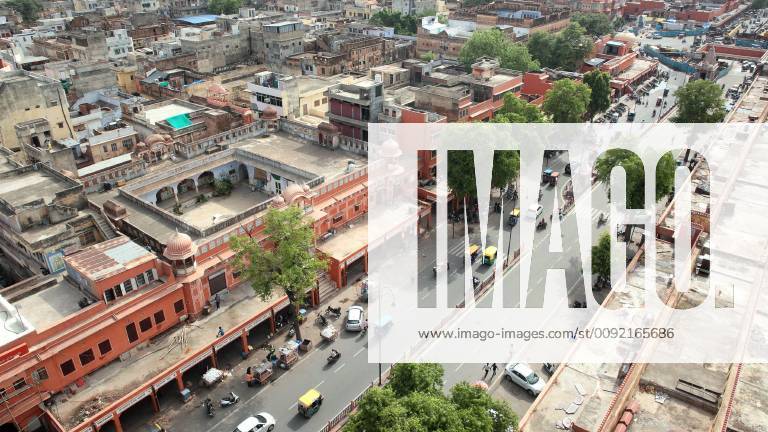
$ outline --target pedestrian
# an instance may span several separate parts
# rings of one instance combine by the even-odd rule
[[[218,328],[217,337],[221,337],[224,336],[225,333],[222,327],[220,325]]]
[[[492,371],[492,378],[496,375],[498,367],[494,362],[491,367]]]
[[[214,297],[214,300],[217,311],[218,310],[220,306],[220,297],[218,293],[216,293]]]
[[[485,380],[486,379],[488,374],[490,370],[490,368],[489,363],[486,363],[483,368],[484,372],[483,380]]]

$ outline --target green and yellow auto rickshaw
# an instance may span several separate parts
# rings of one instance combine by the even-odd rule
[[[489,246],[484,250],[482,264],[492,265],[495,263],[497,256],[497,248],[493,246]]]
[[[311,418],[319,409],[323,402],[323,398],[321,394],[315,389],[311,389],[299,398],[298,403],[298,412],[306,418]]]

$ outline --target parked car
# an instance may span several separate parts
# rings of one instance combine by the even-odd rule
[[[543,206],[539,204],[532,204],[528,209],[527,214],[531,219],[535,219],[542,214],[543,210]]]
[[[530,395],[534,397],[538,396],[547,383],[535,373],[527,363],[509,363],[505,368],[505,373],[504,377],[523,389]]]
[[[345,328],[349,331],[362,331],[364,326],[365,318],[364,309],[360,306],[351,306],[347,311],[347,315],[345,324]]]
[[[239,424],[233,432],[269,432],[273,431],[276,425],[276,421],[274,417],[266,412],[262,412],[254,416],[249,417]]]

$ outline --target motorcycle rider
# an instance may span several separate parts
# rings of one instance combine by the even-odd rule
[[[336,349],[332,349],[331,352],[331,358],[336,358],[340,357],[340,351],[339,353]]]

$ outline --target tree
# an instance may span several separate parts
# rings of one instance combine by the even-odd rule
[[[393,366],[391,372],[388,385],[394,392],[396,396],[401,397],[415,392],[419,392],[427,394],[438,394],[441,390],[444,371],[442,365],[431,363],[398,363]]]
[[[551,116],[553,122],[558,123],[575,123],[582,122],[589,105],[591,90],[587,85],[568,79],[562,79],[555,82],[552,88],[546,93],[544,102],[542,106],[543,111]]]
[[[435,54],[431,51],[422,54],[421,59],[422,60],[426,62],[430,62],[434,60],[436,58]]]
[[[474,198],[477,196],[474,161],[474,155],[472,151],[468,150],[453,150],[448,152],[448,184],[455,196],[461,199],[466,198]],[[495,188],[504,188],[510,182],[516,178],[519,171],[519,153],[516,151],[494,151],[493,167],[491,181],[491,186]]]
[[[645,185],[644,172],[644,166],[639,156],[631,151],[623,149],[611,149],[596,161],[597,179],[602,182],[610,194],[610,174],[614,167],[621,166],[625,171],[626,180],[627,208],[637,209],[645,207],[644,198]],[[656,166],[656,201],[672,192],[674,185],[674,176],[676,164],[672,153],[668,152],[661,157]]]
[[[688,83],[676,91],[675,95],[677,99],[678,109],[677,113],[673,121],[679,123],[715,123],[723,121],[726,115],[725,102],[722,97],[721,88],[716,83],[705,80],[695,80]]]
[[[242,5],[242,0],[209,0],[208,5],[208,10],[212,13],[219,15],[224,14],[228,15],[238,13],[239,9]]]
[[[533,59],[525,46],[511,41],[498,29],[493,28],[488,30],[476,31],[462,48],[459,54],[459,61],[468,68],[480,58],[483,57],[498,58],[500,62],[500,67],[526,72],[526,71],[538,69],[539,65]]]
[[[358,408],[344,427],[344,432],[408,432],[412,431],[419,432],[428,432],[420,426],[418,419],[408,417],[407,409],[397,398],[390,387],[373,387],[366,394],[359,403]]]
[[[557,60],[553,59],[555,38],[550,33],[543,31],[539,31],[530,35],[526,46],[531,55],[543,66],[548,67],[555,67],[557,64]]]
[[[267,248],[256,238],[250,236],[232,237],[231,246],[235,254],[234,260],[236,268],[241,272],[242,278],[250,283],[256,294],[264,300],[269,299],[276,291],[284,293],[289,299],[297,339],[302,339],[298,320],[297,307],[303,305],[308,291],[315,287],[318,272],[326,268],[326,262],[316,257],[312,251],[314,246],[312,226],[304,219],[304,211],[296,205],[281,209],[271,208],[264,217],[264,232],[272,248]]]
[[[409,15],[404,15],[399,12],[383,10],[371,16],[369,23],[371,24],[385,26],[394,28],[395,33],[403,35],[415,35],[417,30],[418,22],[417,17]]]
[[[577,23],[583,27],[589,35],[600,36],[611,33],[614,29],[610,19],[607,15],[599,13],[585,13],[587,14],[578,13],[571,17],[571,21]]]
[[[490,397],[486,391],[470,385],[466,381],[455,385],[451,390],[451,399],[454,404],[460,410],[470,410],[474,408],[480,408],[487,412],[491,413],[492,432],[505,432],[511,428],[517,431],[518,423],[518,417],[510,408],[507,404],[497,401]],[[468,427],[467,430],[481,430]],[[477,416],[462,416],[468,418]]]
[[[497,123],[543,123],[548,121],[538,107],[525,101],[513,94],[507,93],[504,97],[504,105],[495,115],[492,122]]]
[[[574,22],[563,30],[555,34],[544,32],[537,32],[530,36],[527,47],[532,56],[543,66],[553,68],[559,68],[572,71],[578,70],[585,56],[591,52],[593,47],[592,38],[586,34],[585,28]]]
[[[597,244],[592,247],[592,261],[591,266],[593,275],[610,280],[610,264],[611,258],[610,251],[611,241],[609,233],[603,233],[600,237]]]
[[[43,8],[38,0],[9,0],[4,4],[19,14],[25,23],[32,23],[36,21],[39,13]]]
[[[610,98],[611,91],[610,82],[610,77],[607,73],[597,70],[593,70],[584,75],[583,82],[591,88],[590,99],[588,110],[589,115],[592,116],[598,113],[606,111],[610,106],[611,103]]]

